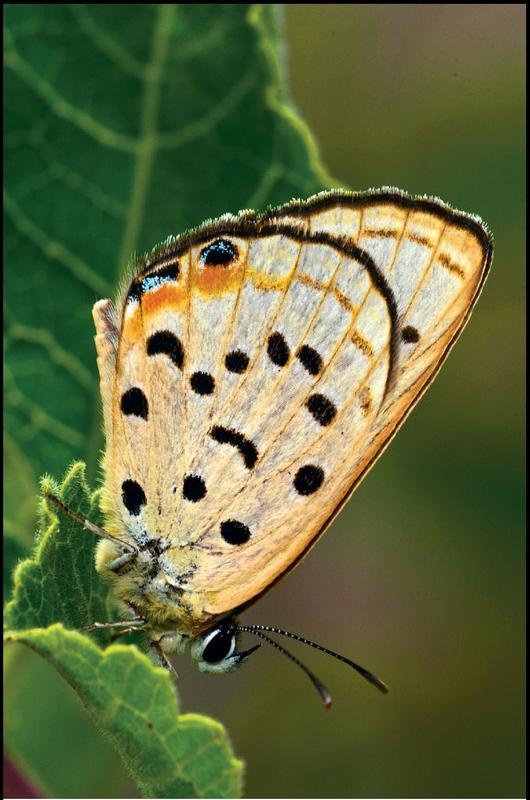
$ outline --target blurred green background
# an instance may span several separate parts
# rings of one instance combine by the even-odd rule
[[[326,713],[303,675],[271,649],[262,648],[242,670],[224,677],[202,675],[184,658],[178,664],[183,710],[203,712],[222,720],[232,737],[236,753],[246,759],[246,796],[256,797],[523,797],[524,765],[523,315],[525,198],[524,193],[524,5],[406,5],[284,5],[285,59],[292,99],[316,136],[324,163],[335,178],[357,190],[386,185],[439,196],[457,208],[481,214],[496,237],[492,273],[469,324],[443,370],[395,440],[310,557],[289,578],[244,615],[244,621],[280,625],[341,651],[382,675],[392,692],[383,698],[343,666],[311,650],[295,650],[331,689],[335,707]],[[78,701],[48,666],[25,655],[18,673],[20,723],[47,729],[40,758],[75,777],[83,761],[96,760],[106,796],[130,796],[133,790],[111,749],[82,730],[82,740],[72,747],[73,731],[78,729]],[[64,729],[59,731],[31,700],[24,709],[24,669],[39,675],[41,692],[57,693]],[[67,764],[60,756],[63,742],[69,748]]]

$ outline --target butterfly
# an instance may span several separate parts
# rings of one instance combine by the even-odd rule
[[[95,566],[112,584],[113,594],[131,618],[114,624],[147,629],[156,659],[170,667],[168,653],[189,651],[202,671],[225,672],[235,668],[260,645],[242,652],[237,648],[241,631],[267,640],[303,668],[329,706],[329,691],[302,663],[266,634],[273,632],[297,639],[341,659],[385,692],[386,684],[351,660],[299,636],[271,626],[239,625],[236,617],[298,564],[315,544],[373,464],[435,376],[468,319],[484,283],[492,257],[492,238],[480,218],[454,211],[437,199],[412,197],[398,190],[385,189],[357,194],[333,190],[259,214],[249,211],[223,216],[177,238],[170,239],[139,261],[124,283],[116,302],[101,299],[93,308],[106,440],[103,495],[106,530],[82,521],[100,537]]]

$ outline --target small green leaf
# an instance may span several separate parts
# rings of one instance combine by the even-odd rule
[[[97,538],[65,514],[57,517],[54,507],[43,501],[40,510],[40,523],[34,555],[17,566],[14,577],[14,596],[5,609],[5,641],[23,643],[47,659],[74,689],[98,727],[111,741],[144,794],[150,797],[233,797],[240,793],[242,764],[234,758],[225,731],[219,723],[200,715],[180,715],[176,691],[167,672],[156,666],[134,646],[112,645],[103,651],[90,639],[74,630],[65,630],[63,623],[72,628],[107,619],[107,587],[94,569],[94,549]],[[43,480],[43,491],[53,492],[74,512],[97,523],[101,521],[97,503],[97,493],[91,493],[85,481],[83,464],[77,463],[71,468],[60,486],[48,477]],[[109,632],[99,631],[96,636],[102,641],[108,640]]]
[[[195,714],[179,715],[176,694],[169,675],[164,669],[155,666],[133,646],[113,645],[102,651],[86,637],[55,624],[48,628],[6,633],[6,641],[22,642],[46,658],[72,686],[100,729],[112,743],[146,797],[234,797],[240,794],[242,763],[234,758],[223,727],[211,719]]]
[[[13,630],[22,630],[46,627],[57,621],[75,629],[107,618],[106,604],[108,588],[95,570],[94,561],[95,536],[87,531],[76,521],[63,514],[59,521],[56,508],[50,508],[43,500],[40,510],[36,549],[34,556],[20,563],[14,572],[14,598],[5,608],[5,626]],[[103,524],[97,500],[97,494],[91,495],[85,480],[85,466],[81,463],[75,463],[60,487],[49,477],[42,481],[44,491],[49,491],[61,498],[68,507],[96,524]]]

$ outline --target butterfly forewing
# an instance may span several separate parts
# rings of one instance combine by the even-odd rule
[[[116,358],[117,329],[112,328],[99,303],[98,348],[103,394],[111,392],[109,374],[114,373],[112,422],[105,420],[111,453],[106,462],[108,503],[135,541],[155,539],[164,543],[157,576],[184,590],[179,602],[188,603],[187,626],[196,631],[263,592],[306,553],[377,456],[433,376],[465,322],[482,284],[490,255],[489,237],[475,220],[455,213],[439,203],[386,192],[358,196],[334,193],[272,211],[262,217],[222,218],[155,255],[133,280],[122,303],[118,353]]]

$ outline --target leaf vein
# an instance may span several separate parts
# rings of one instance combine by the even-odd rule
[[[14,72],[20,80],[24,83],[47,104],[55,115],[68,121],[103,146],[127,153],[135,153],[138,148],[138,143],[135,139],[120,133],[99,122],[86,113],[75,106],[59,94],[54,87],[33,69],[17,52],[13,46],[4,52],[4,64]]]

